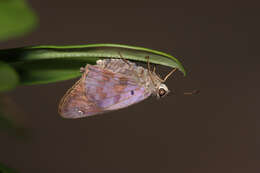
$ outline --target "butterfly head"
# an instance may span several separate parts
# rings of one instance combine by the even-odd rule
[[[165,96],[170,92],[165,84],[161,83],[158,87],[157,89],[157,93],[155,94],[157,94],[157,98],[161,98]]]

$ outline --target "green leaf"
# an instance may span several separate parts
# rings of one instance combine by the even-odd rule
[[[16,173],[16,171],[14,169],[10,168],[5,165],[1,163],[0,164],[0,173]]]
[[[74,78],[80,76],[79,68],[84,66],[87,64],[95,64],[96,60],[100,59],[109,58],[121,58],[120,53],[123,57],[123,58],[135,61],[147,62],[146,56],[150,56],[150,62],[153,63],[163,65],[170,67],[179,69],[185,75],[185,71],[181,63],[177,59],[170,55],[162,52],[150,49],[139,47],[125,45],[111,44],[87,44],[89,45],[73,46],[36,46],[12,49],[4,50],[0,50],[0,59],[9,63],[19,72],[22,84],[37,84],[55,82],[69,79]]]
[[[11,90],[12,89],[17,85],[19,80],[18,81],[18,76],[16,72],[11,66],[6,63],[0,61],[0,92],[3,91]]]
[[[15,37],[21,36],[30,31],[36,26],[36,18],[32,10],[27,5],[24,0],[0,0],[0,40],[4,40]]]

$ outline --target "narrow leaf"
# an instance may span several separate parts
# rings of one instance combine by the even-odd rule
[[[19,72],[22,84],[35,84],[55,82],[69,79],[74,78],[80,75],[79,68],[88,64],[95,64],[96,60],[100,59],[109,58],[123,58],[135,61],[147,62],[146,56],[149,56],[151,63],[159,64],[178,69],[185,75],[185,71],[181,63],[177,59],[170,55],[162,52],[150,49],[140,47],[124,45],[112,44],[88,44],[90,45],[72,46],[36,46],[12,49],[4,50],[0,50],[0,59],[5,61],[9,63],[16,68],[17,71]]]

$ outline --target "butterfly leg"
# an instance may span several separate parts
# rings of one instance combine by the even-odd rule
[[[131,66],[133,65],[129,64],[129,62],[124,58],[120,52],[118,52],[120,56],[121,59],[127,64],[128,64],[129,68],[133,67]],[[135,75],[139,77],[140,78],[142,76],[135,71],[132,72],[136,74]]]
[[[147,66],[149,75],[153,84],[155,85],[155,83],[153,79],[151,70],[150,69],[150,62],[149,61],[150,57],[148,56],[144,57],[147,59]]]
[[[175,68],[167,74],[164,79],[162,79],[156,76],[158,79],[159,80],[162,82],[165,82],[170,75],[178,69]],[[148,70],[151,77],[150,63],[149,60],[149,56],[147,56],[146,58],[147,60],[147,62]],[[154,74],[156,69],[154,65],[153,72]]]
[[[127,64],[128,64],[129,67],[131,67],[131,66],[128,61],[124,58],[120,52],[118,52],[121,59]]]
[[[153,69],[153,73],[156,73],[156,66],[154,65]]]
[[[148,56],[144,57],[147,59],[147,67],[149,72],[151,72],[150,67],[150,60],[149,62],[150,57]]]
[[[147,64],[148,70],[151,74],[151,69],[150,60],[149,62],[150,57],[148,56],[144,57],[147,59]],[[154,64],[153,68],[153,72],[154,74],[156,70],[156,66]]]

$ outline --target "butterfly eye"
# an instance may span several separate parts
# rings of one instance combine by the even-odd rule
[[[164,88],[160,88],[158,92],[159,96],[162,97],[166,94],[166,90]]]

